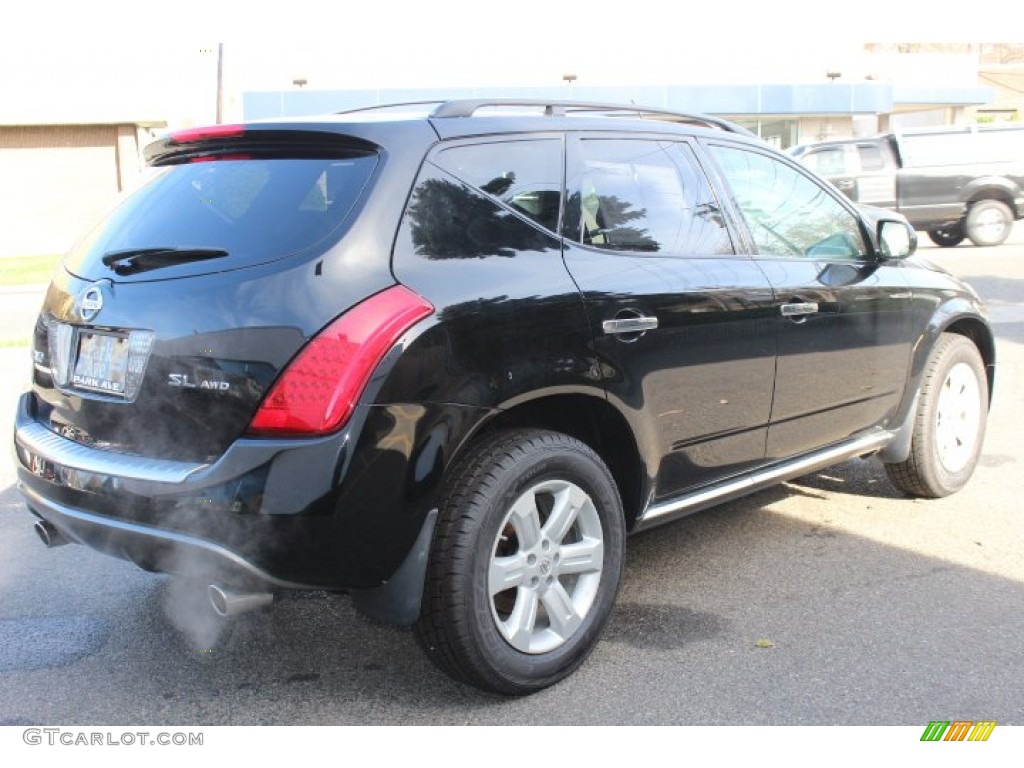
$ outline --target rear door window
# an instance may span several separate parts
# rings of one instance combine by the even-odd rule
[[[857,145],[857,153],[860,160],[861,170],[867,172],[884,170],[885,164],[882,152],[878,145],[865,143]]]
[[[570,214],[567,218],[574,230],[570,236],[591,247],[620,251],[698,255],[720,255],[732,253],[733,247],[716,199],[690,148],[680,142],[636,139],[584,139],[579,142],[580,155],[570,187]]]

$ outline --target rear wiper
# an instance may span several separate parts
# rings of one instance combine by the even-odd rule
[[[229,253],[223,249],[194,247],[152,247],[150,248],[139,248],[110,252],[102,257],[102,263],[111,268],[116,274],[124,276],[184,263],[227,257]]]

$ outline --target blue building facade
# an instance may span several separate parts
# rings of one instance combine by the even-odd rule
[[[243,93],[243,118],[248,120],[338,112],[378,104],[488,97],[559,99],[630,104],[723,116],[745,125],[780,148],[833,136],[858,135],[897,128],[900,120],[913,115],[928,115],[926,122],[954,122],[966,107],[987,103],[993,96],[992,89],[984,87],[920,88],[872,81],[849,83],[630,86],[565,86],[540,87],[325,90],[303,89]],[[920,124],[920,117],[909,122]]]

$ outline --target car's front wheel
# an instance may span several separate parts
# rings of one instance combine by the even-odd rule
[[[957,491],[965,485],[972,475],[980,454],[985,433],[988,405],[988,383],[983,362],[977,347],[967,338],[956,334],[946,333],[941,335],[932,352],[927,365],[919,394],[910,454],[906,462],[886,464],[887,472],[893,484],[910,495],[935,498],[946,496]]]
[[[594,451],[580,441],[560,433],[530,429],[495,433],[471,447],[448,481],[430,557],[420,620],[416,627],[416,638],[435,664],[451,676],[485,690],[514,695],[526,694],[551,685],[574,671],[593,649],[610,614],[620,582],[624,556],[624,520],[618,491],[610,472]]]

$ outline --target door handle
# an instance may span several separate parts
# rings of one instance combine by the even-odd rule
[[[610,335],[636,333],[641,333],[647,331],[656,329],[658,326],[658,318],[650,316],[637,316],[607,320],[602,323],[603,332]]]
[[[819,306],[817,302],[795,302],[781,305],[780,309],[781,313],[784,317],[798,317],[815,314],[819,311]]]

